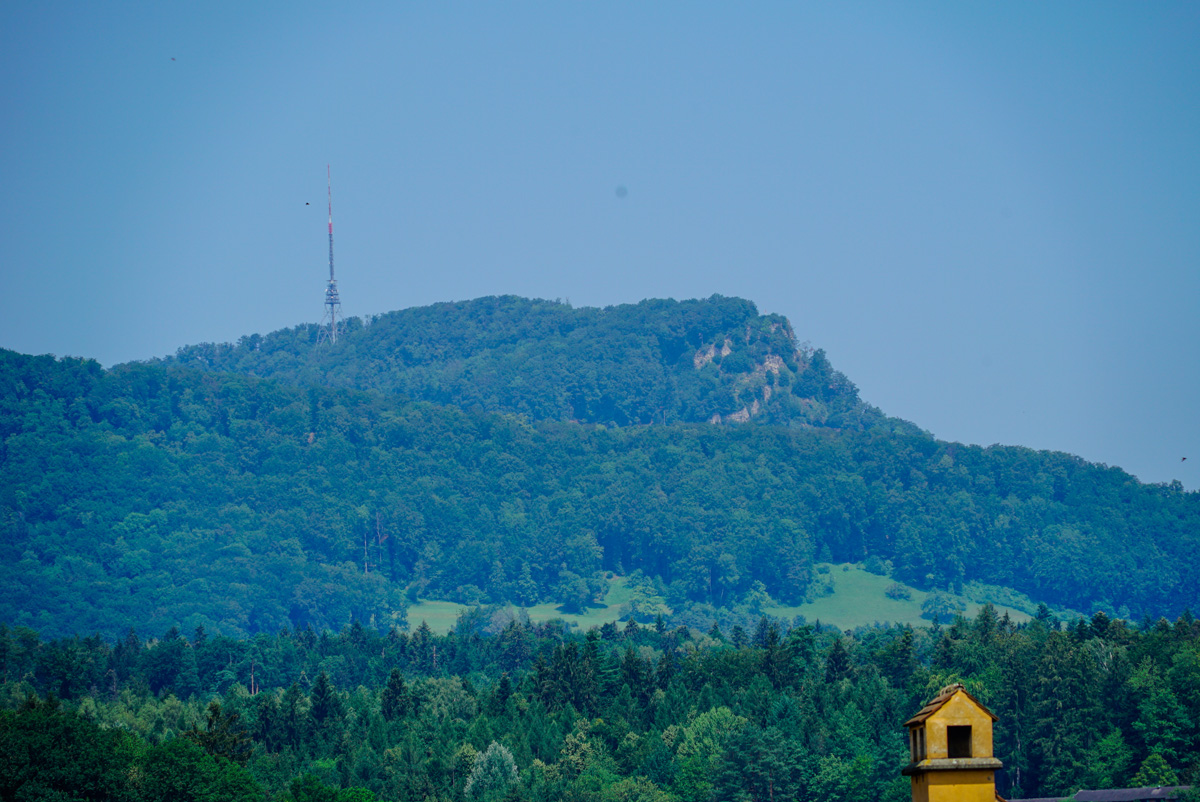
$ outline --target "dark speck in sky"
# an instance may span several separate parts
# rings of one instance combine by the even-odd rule
[[[617,198],[625,198],[628,194],[627,188],[623,185],[619,185],[615,190]]]

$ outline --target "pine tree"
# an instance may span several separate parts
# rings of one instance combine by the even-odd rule
[[[253,744],[249,733],[241,723],[239,713],[225,713],[219,702],[213,699],[208,706],[206,717],[206,727],[203,731],[196,725],[183,736],[197,744],[213,756],[226,758],[242,766],[246,765],[253,751]]]
[[[489,708],[490,715],[499,716],[504,714],[508,700],[512,696],[513,690],[512,684],[506,671],[501,676],[491,697]]]
[[[772,622],[768,626],[764,639],[763,647],[762,670],[775,688],[780,688],[791,682],[791,666],[788,652],[780,646],[780,634],[778,625]]]
[[[643,705],[647,702],[652,691],[649,680],[649,670],[645,660],[638,656],[631,646],[627,646],[621,665],[621,681],[628,686],[638,702]]]
[[[539,593],[538,588],[532,577],[530,566],[527,562],[522,562],[520,573],[514,591],[516,599],[523,607],[535,606],[539,600]]]
[[[850,659],[840,636],[834,642],[826,659],[826,673],[825,677],[826,683],[832,684],[840,681],[850,674],[851,666]]]
[[[279,716],[282,744],[298,749],[305,743],[310,729],[305,714],[303,694],[298,684],[294,682],[284,693],[279,706]]]
[[[255,738],[264,745],[267,752],[276,752],[283,740],[280,730],[281,721],[279,707],[275,693],[269,692],[260,694],[255,699],[256,713]]]
[[[1043,794],[1065,794],[1078,787],[1084,770],[1083,759],[1087,749],[1100,739],[1099,728],[1103,720],[1097,698],[1098,685],[1096,665],[1090,651],[1076,644],[1072,636],[1054,632],[1046,641],[1040,663],[1036,670],[1041,683],[1035,690],[1036,725],[1033,742],[1038,761],[1038,778]]]
[[[770,623],[766,616],[762,615],[757,623],[752,641],[753,646],[757,648],[765,648],[767,642],[768,632],[770,628]]]
[[[398,668],[393,668],[389,674],[386,685],[381,694],[381,713],[385,721],[392,722],[408,715],[411,704],[411,697],[402,675]]]
[[[1147,656],[1134,672],[1128,684],[1140,697],[1137,702],[1138,717],[1133,723],[1133,730],[1142,740],[1147,750],[1172,760],[1179,760],[1187,750],[1188,732],[1192,727],[1187,711],[1163,678],[1157,665]]]
[[[310,698],[311,710],[310,714],[318,732],[330,731],[339,724],[344,714],[344,710],[341,699],[325,671],[321,671],[313,687]]]
[[[673,652],[669,650],[664,650],[658,662],[655,672],[655,683],[659,689],[666,691],[677,671],[675,656]]]

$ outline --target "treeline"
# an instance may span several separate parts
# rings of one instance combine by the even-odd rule
[[[156,766],[180,766],[229,790],[210,798],[476,800],[756,800],[854,802],[909,799],[908,781],[898,774],[909,758],[901,723],[943,686],[959,680],[997,715],[994,753],[1006,763],[997,788],[1005,797],[1062,796],[1079,789],[1197,782],[1200,770],[1200,625],[1189,615],[1137,626],[1099,614],[1063,627],[1047,615],[1018,627],[986,606],[975,620],[927,628],[873,627],[850,633],[804,625],[784,627],[763,618],[754,627],[703,632],[685,627],[610,625],[577,635],[555,622],[535,626],[501,609],[468,611],[448,635],[373,629],[355,623],[335,632],[289,630],[245,640],[174,631],[145,642],[132,633],[117,643],[78,637],[45,642],[29,629],[0,627],[1,746],[13,759],[0,775],[0,797],[13,798],[20,783],[40,782],[71,797],[72,783],[117,784],[135,799],[158,799]]]
[[[1047,603],[1132,617],[1169,615],[1200,603],[1200,495],[1174,486],[1143,485],[1123,472],[1063,454],[998,447],[969,447],[875,429],[863,432],[759,426],[664,425],[610,428],[459,410],[375,393],[295,386],[248,377],[191,370],[179,365],[132,364],[105,371],[92,361],[0,353],[0,615],[53,637],[84,630],[118,637],[134,620],[161,632],[174,625],[239,635],[289,628],[337,629],[352,618],[380,626],[403,623],[408,601],[420,597],[530,605],[545,601],[583,607],[603,592],[606,573],[643,572],[672,609],[698,623],[762,590],[779,602],[803,601],[817,561],[867,559],[910,585],[951,590],[970,580],[1011,587]]]

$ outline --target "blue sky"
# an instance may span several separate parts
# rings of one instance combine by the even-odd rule
[[[603,306],[656,297],[742,296],[791,319],[798,337],[824,349],[869,401],[946,439],[1062,450],[1127,469],[1145,481],[1200,480],[1200,5],[1193,3],[650,3],[354,3],[64,3],[11,0],[0,5],[0,147],[7,311],[0,319],[0,348],[95,357],[106,365],[172,353],[180,344],[228,340],[320,318],[326,272],[325,166],[332,163],[338,276],[345,311],[352,316],[502,292]]]

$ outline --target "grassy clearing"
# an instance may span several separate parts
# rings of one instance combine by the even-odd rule
[[[590,608],[579,614],[565,612],[557,605],[546,602],[526,609],[531,622],[539,623],[554,619],[561,619],[584,630],[617,620],[621,606],[634,598],[635,592],[627,587],[624,577],[614,577],[610,582],[610,587],[602,605]],[[471,606],[453,602],[443,601],[423,600],[418,604],[408,607],[408,619],[411,630],[415,630],[423,620],[428,624],[431,630],[438,634],[444,634],[453,628],[459,614]]]
[[[889,622],[924,626],[930,623],[921,617],[921,606],[929,594],[907,586],[912,598],[908,600],[892,599],[885,594],[885,589],[896,581],[891,578],[872,574],[851,564],[829,565],[835,593],[810,603],[792,606],[764,607],[765,614],[786,619],[802,615],[810,622],[818,621],[834,625],[841,629],[850,629],[879,622]],[[1003,615],[1006,611],[1014,621],[1027,621],[1030,616],[1016,608],[995,604],[998,615]],[[968,616],[975,616],[984,604],[977,602],[966,602],[965,609]]]
[[[549,603],[534,606],[527,610],[531,621],[538,623],[553,619],[560,618],[577,625],[584,630],[618,620],[621,606],[631,601],[635,595],[634,591],[627,587],[624,577],[614,577],[610,582],[610,587],[602,605],[590,608],[580,614],[564,613],[559,606]]]
[[[908,586],[912,599],[900,600],[887,597],[885,591],[895,580],[870,573],[852,564],[829,565],[835,593],[809,604],[763,607],[763,613],[788,621],[801,614],[810,622],[820,621],[844,629],[884,622],[926,626],[930,621],[921,617],[921,606],[929,594]],[[622,606],[636,598],[638,594],[626,585],[624,577],[614,577],[603,603],[580,614],[569,613],[552,603],[539,604],[526,610],[531,621],[539,623],[554,619],[561,619],[583,630],[617,620]],[[433,632],[443,634],[453,628],[459,614],[470,606],[447,601],[425,600],[408,608],[409,629],[415,629],[424,620]],[[1007,612],[1014,621],[1026,621],[1031,617],[1017,608],[993,602],[1000,616]],[[965,602],[966,615],[974,617],[984,602]]]
[[[422,600],[418,604],[412,605],[408,608],[408,618],[410,631],[416,630],[423,620],[435,634],[445,634],[454,626],[460,613],[465,610],[470,609],[469,605],[446,601]]]

